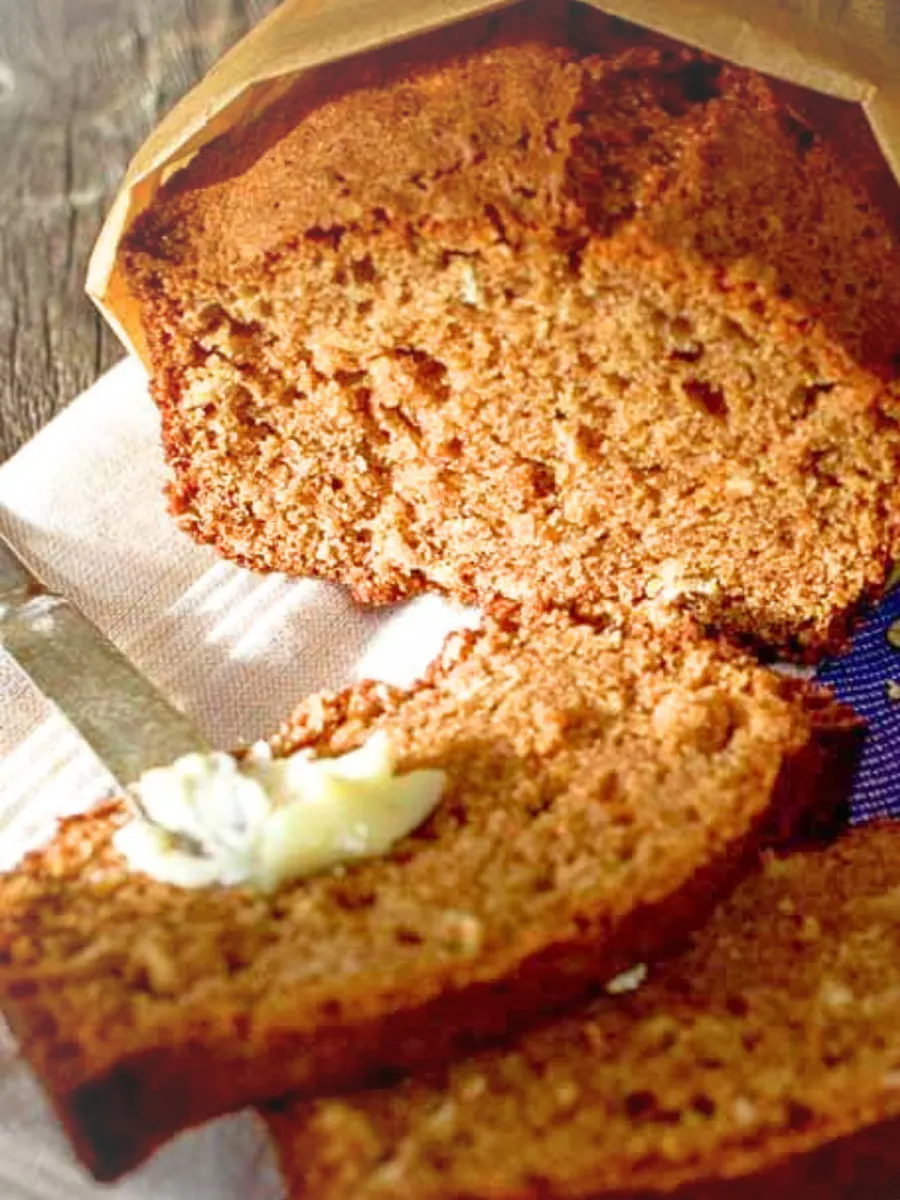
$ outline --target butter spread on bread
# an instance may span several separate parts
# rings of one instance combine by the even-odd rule
[[[185,887],[248,884],[266,890],[339,864],[383,853],[421,824],[437,805],[446,779],[443,771],[425,768],[396,776],[388,740],[378,732],[357,749],[332,758],[315,758],[303,751],[276,760],[264,743],[241,761],[223,752],[187,754],[172,764],[147,771],[135,785],[136,816],[115,834],[115,846],[131,866],[163,882]]]

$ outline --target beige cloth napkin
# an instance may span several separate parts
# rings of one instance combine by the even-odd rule
[[[477,616],[430,597],[401,608],[378,613],[358,611],[340,589],[312,581],[253,576],[193,544],[168,519],[161,494],[165,473],[158,444],[157,418],[138,362],[127,359],[78,399],[0,470],[0,528],[40,578],[75,601],[157,685],[180,702],[214,744],[227,748],[270,732],[305,693],[367,675],[403,684],[417,677],[451,629],[477,620]],[[0,1038],[0,1196],[5,1200],[240,1200],[274,1200],[282,1191],[264,1135],[252,1117],[241,1115],[185,1135],[125,1183],[100,1189],[76,1165],[8,1035]],[[112,780],[65,722],[0,651],[0,869],[10,866],[26,847],[48,838],[58,815],[88,808],[111,789]]]

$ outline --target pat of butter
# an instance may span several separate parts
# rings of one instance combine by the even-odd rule
[[[333,758],[314,759],[304,752],[278,760],[257,749],[241,762],[224,753],[190,754],[169,766],[145,772],[133,789],[140,814],[115,834],[115,846],[133,868],[177,886],[246,885],[268,890],[339,864],[388,852],[396,841],[413,831],[435,809],[445,784],[445,773],[431,768],[395,775],[387,738],[380,732],[355,751]]]

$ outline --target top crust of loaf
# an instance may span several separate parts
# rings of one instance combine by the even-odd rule
[[[476,239],[485,223],[510,224],[510,239],[536,234],[551,240],[610,234],[633,219],[662,244],[720,265],[749,258],[747,282],[755,270],[812,317],[809,334],[819,326],[860,361],[896,377],[900,352],[900,289],[889,266],[900,261],[900,193],[860,109],[729,64],[579,5],[524,3],[507,13],[473,20],[314,71],[254,123],[225,132],[171,180],[129,237],[130,261],[138,278],[157,258],[164,271],[187,270],[227,288],[237,271],[290,252],[300,238],[327,244],[355,228],[414,227],[439,237],[442,224],[469,225]],[[761,164],[744,163],[748,182],[767,187],[742,211],[708,214],[709,168],[733,168],[716,136],[749,132],[755,121],[757,138],[771,136],[775,170],[754,177]],[[851,186],[859,211],[819,211],[818,244],[799,240],[785,217],[799,180],[777,176],[787,152],[796,165],[811,163],[816,182],[844,193]],[[609,101],[612,92],[636,114],[659,103],[670,120],[662,136],[650,128],[648,160],[629,130],[597,146],[585,136],[592,103]],[[746,128],[729,127],[729,105],[745,108]]]
[[[900,1032],[895,1014],[900,977],[900,824],[854,830],[828,850],[769,860],[763,872],[746,880],[679,957],[652,966],[648,980],[634,994],[598,1000],[581,1013],[529,1033],[513,1048],[482,1053],[440,1072],[388,1088],[307,1104],[287,1101],[267,1113],[277,1143],[291,1200],[313,1195],[319,1200],[443,1200],[464,1195],[472,1200],[675,1194],[684,1200],[754,1200],[765,1193],[805,1200],[887,1200],[896,1193],[900,1120]]]

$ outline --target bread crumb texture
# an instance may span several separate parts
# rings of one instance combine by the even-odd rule
[[[371,1092],[308,1104],[286,1102],[266,1113],[279,1148],[291,1200],[451,1200],[499,1200],[672,1193],[684,1200],[756,1200],[765,1194],[815,1200],[887,1200],[896,1194],[900,1108],[900,825],[854,829],[830,849],[770,860],[763,872],[746,880],[679,957],[652,966],[648,981],[630,995],[596,1000],[582,1012],[530,1032],[512,1048],[482,1053],[441,1072]]]
[[[443,798],[432,817],[387,855],[291,885],[270,896],[239,889],[185,891],[130,872],[110,841],[127,814],[121,802],[64,822],[55,841],[0,880],[0,1004],[86,1162],[101,1178],[117,1175],[181,1127],[289,1090],[326,1091],[381,1079],[384,1071],[431,1064],[507,1033],[651,956],[705,918],[761,840],[815,799],[822,804],[823,745],[845,718],[823,694],[777,677],[733,649],[702,639],[684,619],[658,626],[624,613],[597,629],[550,614],[523,628],[510,618],[489,619],[482,631],[453,635],[426,680],[404,694],[373,683],[307,701],[274,741],[278,754],[308,746],[326,756],[351,750],[378,729],[387,735],[399,772],[437,766],[448,774]]]
[[[240,564],[341,580],[364,602],[390,602],[432,587],[476,603],[497,595],[593,612],[608,599],[660,594],[722,628],[810,656],[841,643],[852,606],[881,588],[889,558],[900,551],[900,257],[898,192],[860,110],[765,78],[575,5],[526,4],[311,73],[261,120],[212,142],[165,188],[127,240],[124,264],[144,317],[172,479],[171,501],[185,528]]]

